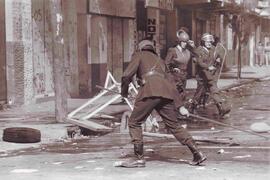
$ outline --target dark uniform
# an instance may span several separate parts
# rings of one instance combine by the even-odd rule
[[[186,49],[182,49],[178,44],[178,46],[171,48],[169,48],[167,55],[165,59],[166,66],[169,73],[169,77],[174,81],[179,94],[181,94],[184,92],[185,92],[187,77],[187,69],[188,63],[190,59],[191,55],[190,51]],[[181,72],[174,71],[174,68],[178,68],[180,71]]]
[[[217,57],[217,52],[215,48],[215,46],[213,46],[209,49],[203,46],[199,46],[196,51],[197,56],[195,61],[196,63],[196,67],[197,71],[196,75],[197,83],[197,88],[193,98],[193,102],[195,106],[200,103],[201,99],[205,97],[206,93],[213,99],[218,108],[220,116],[221,115],[222,116],[227,113],[228,113],[228,107],[226,107],[226,108],[222,106],[223,102],[223,101],[220,96],[218,87],[217,86],[217,70],[220,70],[220,63],[216,61]],[[212,71],[208,70],[210,66],[214,66],[216,69]]]
[[[127,97],[128,93],[129,84],[132,80],[132,77],[136,74],[140,81],[141,86],[135,101],[134,108],[132,112],[128,123],[130,135],[134,146],[134,152],[137,158],[137,160],[126,163],[123,167],[140,167],[144,166],[144,162],[138,160],[143,159],[143,145],[142,124],[154,109],[159,113],[166,125],[170,131],[180,143],[185,144],[188,146],[194,155],[194,159],[193,163],[197,165],[206,159],[197,149],[195,145],[191,135],[180,125],[177,119],[177,113],[175,104],[174,100],[175,94],[175,89],[169,81],[165,77],[165,66],[164,61],[159,58],[155,53],[148,50],[144,50],[134,54],[127,68],[124,73],[122,78],[121,91],[122,96]]]
[[[139,90],[129,122],[129,129],[133,144],[142,144],[142,130],[141,125],[146,119],[154,109],[160,114],[164,121],[166,125],[180,142],[184,144],[187,140],[191,138],[190,134],[184,129],[181,126],[177,120],[176,115],[176,109],[175,104],[173,100],[175,96],[174,88],[170,82],[165,78],[165,67],[164,63],[158,56],[151,52],[147,51],[143,51],[134,54],[130,63],[124,73],[122,79],[122,95],[127,96],[129,84],[132,80],[132,77],[136,74],[139,79],[143,83]]]

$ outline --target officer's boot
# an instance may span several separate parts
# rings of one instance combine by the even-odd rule
[[[223,117],[231,111],[230,108],[226,107],[228,108],[223,108],[225,107],[221,104],[223,103],[217,103],[216,105],[218,109],[220,117]]]
[[[122,162],[121,163],[121,164],[117,166],[119,167],[134,168],[145,167],[145,162],[143,150],[143,144],[134,144],[134,151],[135,157],[126,161]]]
[[[188,140],[186,144],[192,153],[193,155],[193,159],[190,163],[190,165],[199,165],[207,159],[205,155],[203,155],[201,151],[199,151],[194,141],[195,140]]]

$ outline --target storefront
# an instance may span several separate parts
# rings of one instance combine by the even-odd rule
[[[88,0],[88,3],[84,3],[89,7],[86,8],[78,2],[78,36],[79,82],[80,95],[86,97],[91,96],[101,90],[96,88],[96,85],[103,85],[105,81],[107,71],[111,72],[116,80],[120,82],[124,67],[130,60],[131,56],[134,51],[135,45],[136,24],[135,20],[136,16],[136,0],[116,0],[112,1],[102,0]]]

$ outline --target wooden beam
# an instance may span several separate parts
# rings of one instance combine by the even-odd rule
[[[210,139],[210,138],[199,136],[193,136],[193,139],[198,142],[202,142],[218,144],[232,144],[232,143],[231,139],[225,138]],[[171,134],[161,134],[157,133],[143,132],[143,135],[149,137],[165,138],[170,139],[174,139],[175,137]]]
[[[64,47],[63,26],[63,16],[61,4],[62,4],[61,0],[52,0],[50,1],[51,21],[51,25],[53,37],[53,70],[54,78],[55,100],[55,110],[56,120],[57,122],[61,122],[65,121],[67,114],[67,95],[65,74],[64,59]]]
[[[113,129],[109,127],[96,123],[92,121],[86,120],[80,120],[74,119],[70,118],[72,119],[67,119],[67,123],[68,122],[75,125],[86,128],[87,129],[97,132],[111,132]]]

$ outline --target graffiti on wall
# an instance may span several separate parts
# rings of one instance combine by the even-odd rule
[[[32,25],[33,31],[32,35],[33,43],[33,57],[33,69],[34,73],[33,77],[35,96],[47,96],[53,92],[52,66],[52,51],[50,38],[50,33],[48,29],[48,24],[46,15],[48,12],[44,5],[46,3],[40,3],[44,0],[40,0],[36,1],[33,1],[32,8]]]

